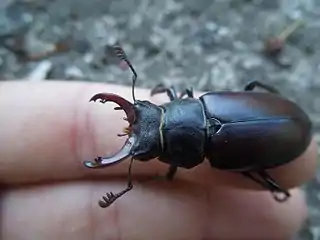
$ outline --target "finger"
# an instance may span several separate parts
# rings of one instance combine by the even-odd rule
[[[95,158],[97,156],[106,155],[116,152],[122,145],[125,140],[116,136],[127,123],[122,120],[123,112],[113,110],[114,104],[88,103],[89,99],[98,92],[112,92],[120,95],[127,99],[131,99],[131,89],[127,87],[101,84],[54,82],[35,83],[17,82],[9,82],[1,84],[0,101],[0,111],[1,115],[0,124],[2,131],[0,138],[0,180],[3,184],[22,183],[50,180],[60,180],[99,177],[106,177],[127,173],[128,162],[124,162],[116,166],[104,169],[96,170],[88,169],[83,166],[82,161]],[[297,186],[308,180],[314,175],[315,167],[315,144],[313,143],[305,153],[295,161],[275,170],[277,181],[285,187]],[[192,170],[179,170],[178,177],[195,181],[200,181],[210,184],[229,184],[243,187],[258,188],[258,186],[240,175],[227,173],[212,169],[207,162]],[[145,163],[134,161],[134,175],[153,175],[158,172],[165,173],[168,166],[155,160]],[[136,89],[136,98],[141,99],[151,100],[149,90]],[[158,103],[168,101],[164,94],[151,99]]]
[[[276,203],[267,193],[248,192],[213,188],[203,188],[200,184],[190,188],[178,183],[169,184],[164,182],[162,186],[150,184],[147,189],[139,185],[109,208],[105,209],[98,208],[97,201],[107,189],[117,191],[123,188],[123,184],[119,183],[88,182],[27,188],[7,191],[3,196],[2,211],[1,239],[78,239],[142,239],[165,240],[177,239],[292,239],[293,235],[298,231],[306,217],[306,208],[303,201],[303,196],[299,190],[293,190],[291,199],[285,204]]]

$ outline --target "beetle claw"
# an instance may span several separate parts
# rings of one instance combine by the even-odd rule
[[[134,143],[134,137],[130,136],[120,151],[112,156],[106,157],[98,157],[93,160],[95,161],[84,161],[84,165],[89,168],[100,168],[108,166],[119,162],[125,159],[131,155],[131,149]],[[127,116],[124,120],[128,121],[130,125],[134,123],[135,119],[135,114],[133,104],[121,97],[117,95],[110,93],[98,93],[93,96],[90,100],[96,102],[98,99],[102,103],[109,102],[107,101],[113,102],[119,105],[118,107],[115,107],[115,110],[124,110]],[[130,134],[130,126],[124,129],[124,134],[118,134],[118,136],[124,136]]]
[[[96,168],[100,166],[103,158],[102,157],[98,157],[93,160],[95,161],[84,161],[84,165],[89,168]]]
[[[124,110],[127,116],[127,118],[130,124],[132,124],[135,120],[135,113],[134,111],[133,104],[131,103],[125,99],[117,95],[110,93],[97,93],[99,94],[95,94],[90,100],[90,102],[92,101],[96,102],[98,99],[101,103],[105,103],[109,101],[112,102],[113,102],[119,105],[119,107],[116,107],[113,109],[118,110]]]
[[[274,198],[275,198],[276,201],[280,202],[284,202],[290,197],[290,193],[286,191],[282,191],[284,192],[274,192],[272,193]]]
[[[131,155],[131,150],[135,140],[134,137],[129,137],[126,142],[119,152],[109,157],[98,157],[93,160],[95,161],[85,161],[83,162],[84,166],[88,167],[89,168],[101,168],[109,166],[120,162],[124,160]]]

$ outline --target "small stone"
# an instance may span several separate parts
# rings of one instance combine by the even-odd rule
[[[150,42],[154,45],[159,45],[163,42],[163,38],[162,38],[158,35],[156,34],[154,34],[150,36]]]
[[[37,81],[41,81],[47,78],[47,77],[49,73],[52,68],[53,65],[51,61],[45,60],[40,63],[33,69],[31,73],[30,72],[26,78],[26,80],[37,82]]]
[[[84,55],[83,59],[86,64],[91,64],[94,60],[94,55],[92,53],[88,53]]]
[[[233,47],[237,50],[244,50],[248,47],[247,46],[244,42],[240,41],[236,41],[233,43]]]
[[[285,55],[283,55],[278,58],[278,63],[281,67],[285,68],[289,68],[292,67],[293,63],[293,60],[287,56]]]
[[[212,65],[218,62],[219,61],[219,57],[214,55],[211,55],[207,57],[206,56],[205,61],[206,63]]]
[[[143,20],[142,16],[138,13],[134,14],[131,18],[129,22],[131,28],[137,28],[142,24]]]
[[[84,77],[84,76],[83,72],[79,68],[75,66],[71,66],[66,69],[65,74],[67,79],[83,79]]]
[[[261,59],[252,57],[253,58],[248,58],[244,60],[242,64],[245,69],[248,70],[255,68],[262,65],[262,63]]]
[[[226,27],[220,27],[217,32],[218,35],[222,36],[226,36],[230,34],[230,29]]]
[[[237,78],[231,64],[227,61],[223,59],[219,60],[216,65],[212,68],[210,72],[211,74],[211,78],[212,78],[214,82],[212,83],[215,87],[215,88],[220,90],[225,89],[229,89],[235,86],[236,86]]]
[[[44,53],[49,52],[54,52],[56,48],[55,44],[53,43],[46,42],[39,39],[31,32],[27,35],[26,35],[24,43],[24,48],[28,55],[35,55]]]
[[[112,27],[116,27],[116,25],[117,23],[115,18],[109,15],[105,16],[101,19],[106,23],[106,24]]]
[[[208,30],[213,31],[217,30],[218,28],[217,24],[213,22],[207,22],[205,25],[205,26]]]

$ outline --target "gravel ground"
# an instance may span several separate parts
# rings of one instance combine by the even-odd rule
[[[197,0],[164,0],[160,1],[150,0],[133,1],[125,0],[110,1],[100,0],[0,0],[0,79],[5,80],[16,78],[29,78],[33,81],[56,79],[99,81],[129,85],[131,81],[128,72],[122,71],[110,51],[110,45],[120,42],[137,69],[139,76],[138,86],[151,87],[158,83],[173,84],[180,88],[191,85],[197,90],[222,90],[227,89],[240,90],[249,80],[257,80],[273,85],[284,94],[304,107],[314,121],[316,134],[320,131],[320,81],[315,77],[320,75],[320,48],[318,47],[320,34],[320,1],[312,0]],[[320,211],[318,207],[320,203],[320,170],[319,176],[306,186],[310,215],[309,219],[297,239],[320,239]],[[271,57],[263,51],[265,39],[277,36],[292,23],[302,19],[303,23],[288,38],[281,52]]]

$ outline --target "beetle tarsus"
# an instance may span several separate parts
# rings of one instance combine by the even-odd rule
[[[131,170],[132,168],[133,158],[131,158],[131,159],[128,170],[128,180],[127,187],[123,190],[116,194],[112,192],[107,193],[105,194],[107,195],[102,197],[103,200],[99,200],[99,202],[98,203],[101,208],[106,208],[108,207],[118,199],[122,196],[128,192],[133,189],[132,178]]]
[[[189,88],[187,88],[181,93],[179,98],[183,98],[186,94],[188,96],[186,97],[193,98],[194,98],[193,88],[191,87]]]
[[[280,94],[280,92],[275,88],[269,85],[262,83],[258,81],[253,81],[249,83],[245,86],[244,90],[247,91],[252,91],[257,87],[259,87],[269,92],[276,94]]]
[[[275,200],[279,202],[283,202],[287,201],[287,199],[291,196],[290,193],[289,194],[286,190],[285,192],[274,192],[272,193]]]
[[[265,182],[266,180],[266,182],[268,186],[270,191],[272,191],[273,195],[275,199],[276,200],[280,202],[284,202],[285,201],[290,197],[290,192],[289,194],[288,190],[284,189],[276,183],[274,179],[265,171],[259,171],[258,174]],[[279,194],[283,195],[284,198],[279,197]]]
[[[277,200],[279,202],[283,202],[287,200],[290,196],[290,193],[286,190],[279,186],[275,181],[267,172],[262,170],[263,171],[258,171],[256,172],[260,179],[257,178],[249,172],[247,172],[241,173],[245,176],[249,178],[259,184],[263,187],[269,190],[273,195],[276,201]],[[284,196],[282,197],[278,196],[280,195]]]
[[[183,92],[182,91],[179,97],[178,97],[176,89],[172,86],[168,87],[166,87],[162,84],[157,84],[151,91],[151,96],[162,93],[167,93],[168,97],[169,97],[170,101],[174,101],[175,99],[182,98],[186,95],[190,98],[194,98],[193,90],[190,86],[190,88],[186,88]]]

